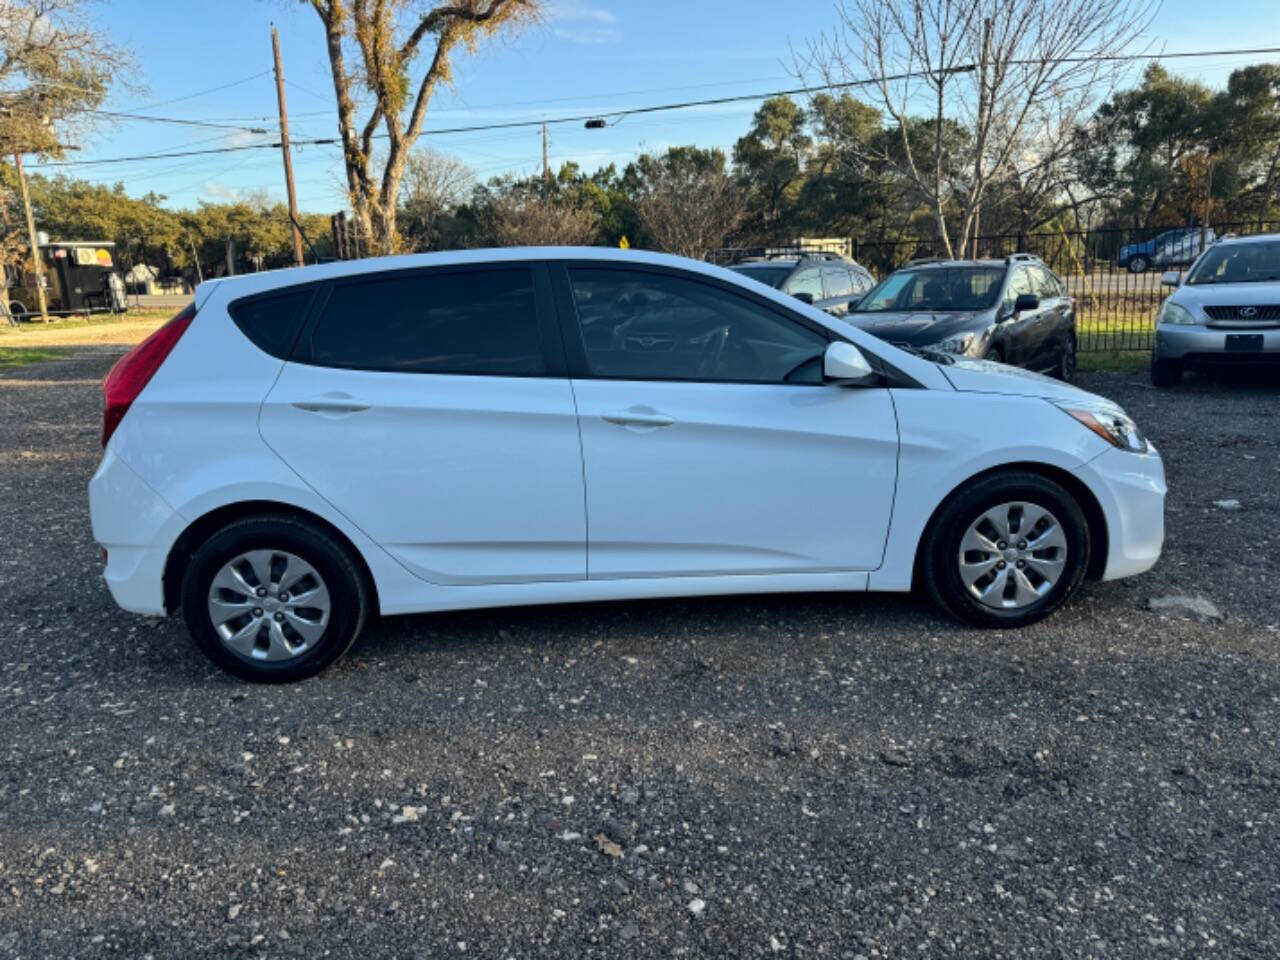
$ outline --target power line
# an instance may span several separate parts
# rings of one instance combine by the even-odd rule
[[[763,100],[778,97],[848,89],[880,83],[922,77],[973,72],[975,64],[962,64],[939,71],[909,71],[887,76],[762,92],[640,106],[550,118],[497,122],[424,130],[420,136],[435,136],[496,130],[518,129],[568,123],[578,123],[597,118],[617,118],[693,108]],[[1088,62],[1095,59],[1136,61],[1217,56],[1252,55],[1280,53],[1280,47],[1229,50],[1193,51],[1155,54],[1128,54],[1094,58],[1087,56],[1014,61],[1021,64],[1060,62]],[[261,149],[279,149],[278,142],[251,144],[195,151],[157,153],[92,160],[53,161],[30,165],[34,167],[61,167],[109,164]],[[292,141],[294,145],[338,145],[338,138],[314,138]],[[387,139],[386,134],[376,134],[374,139]],[[238,83],[265,75],[259,74]]]
[[[148,116],[140,114],[100,110],[89,111],[95,115],[118,119],[202,127],[209,128],[233,130],[261,134],[266,134],[268,130],[261,128],[207,121],[176,118]]]
[[[241,79],[223,84],[183,96],[136,107],[127,108],[129,112],[133,112],[153,109],[157,107],[194,99],[212,93],[242,85],[270,74],[271,70],[267,69]]]

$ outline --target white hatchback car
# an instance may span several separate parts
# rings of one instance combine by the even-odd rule
[[[904,591],[919,583],[948,611],[977,625],[1014,627],[1059,607],[1085,576],[1108,579],[1145,572],[1162,550],[1165,483],[1161,459],[1122,410],[1104,399],[1037,375],[990,363],[908,354],[775,290],[714,266],[660,254],[602,249],[533,248],[471,251],[347,262],[205,282],[190,306],[121,360],[105,378],[104,458],[89,487],[94,535],[104,549],[109,590],[125,610],[157,616],[181,608],[196,642],[216,663],[246,680],[287,681],[317,673],[348,649],[368,616],[524,604],[783,591]]]

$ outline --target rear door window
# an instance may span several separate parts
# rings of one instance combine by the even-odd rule
[[[437,270],[342,280],[334,287],[312,329],[303,359],[321,366],[418,373],[535,376],[547,372],[531,268],[521,267],[458,271]]]

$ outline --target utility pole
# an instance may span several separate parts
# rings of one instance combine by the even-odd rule
[[[546,121],[541,124],[542,152],[542,162],[544,187],[549,191],[551,183],[551,176],[549,167],[548,152],[548,134]]]
[[[993,24],[991,18],[984,19],[979,69],[979,79],[977,125],[980,131],[986,128],[985,118],[992,108],[988,94],[988,63],[990,56],[990,47]],[[981,207],[974,210],[970,258],[977,260],[978,249]],[[976,153],[974,174],[975,184],[980,181],[982,173],[983,151],[984,144],[980,139]]]
[[[39,305],[42,319],[46,324],[49,320],[49,316],[44,286],[42,259],[37,240],[37,236],[27,183],[23,166],[21,153],[15,153],[15,162],[24,205]]]
[[[297,225],[298,213],[290,149],[286,100],[280,48],[277,29],[272,23],[271,32],[277,93],[282,150],[296,266],[304,266],[301,234]]]

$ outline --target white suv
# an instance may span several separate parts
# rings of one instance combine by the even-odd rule
[[[94,534],[104,549],[107,583],[126,610],[158,616],[180,608],[200,648],[229,672],[251,680],[284,681],[315,674],[345,652],[369,615],[555,602],[786,591],[906,590],[920,582],[947,610],[980,626],[1030,623],[1060,605],[1085,576],[1116,578],[1148,570],[1162,549],[1165,483],[1161,459],[1118,406],[1066,385],[996,364],[906,353],[779,292],[707,264],[632,250],[534,248],[472,251],[348,262],[206,282],[191,306],[120,361],[105,379],[104,456],[89,490]]]

